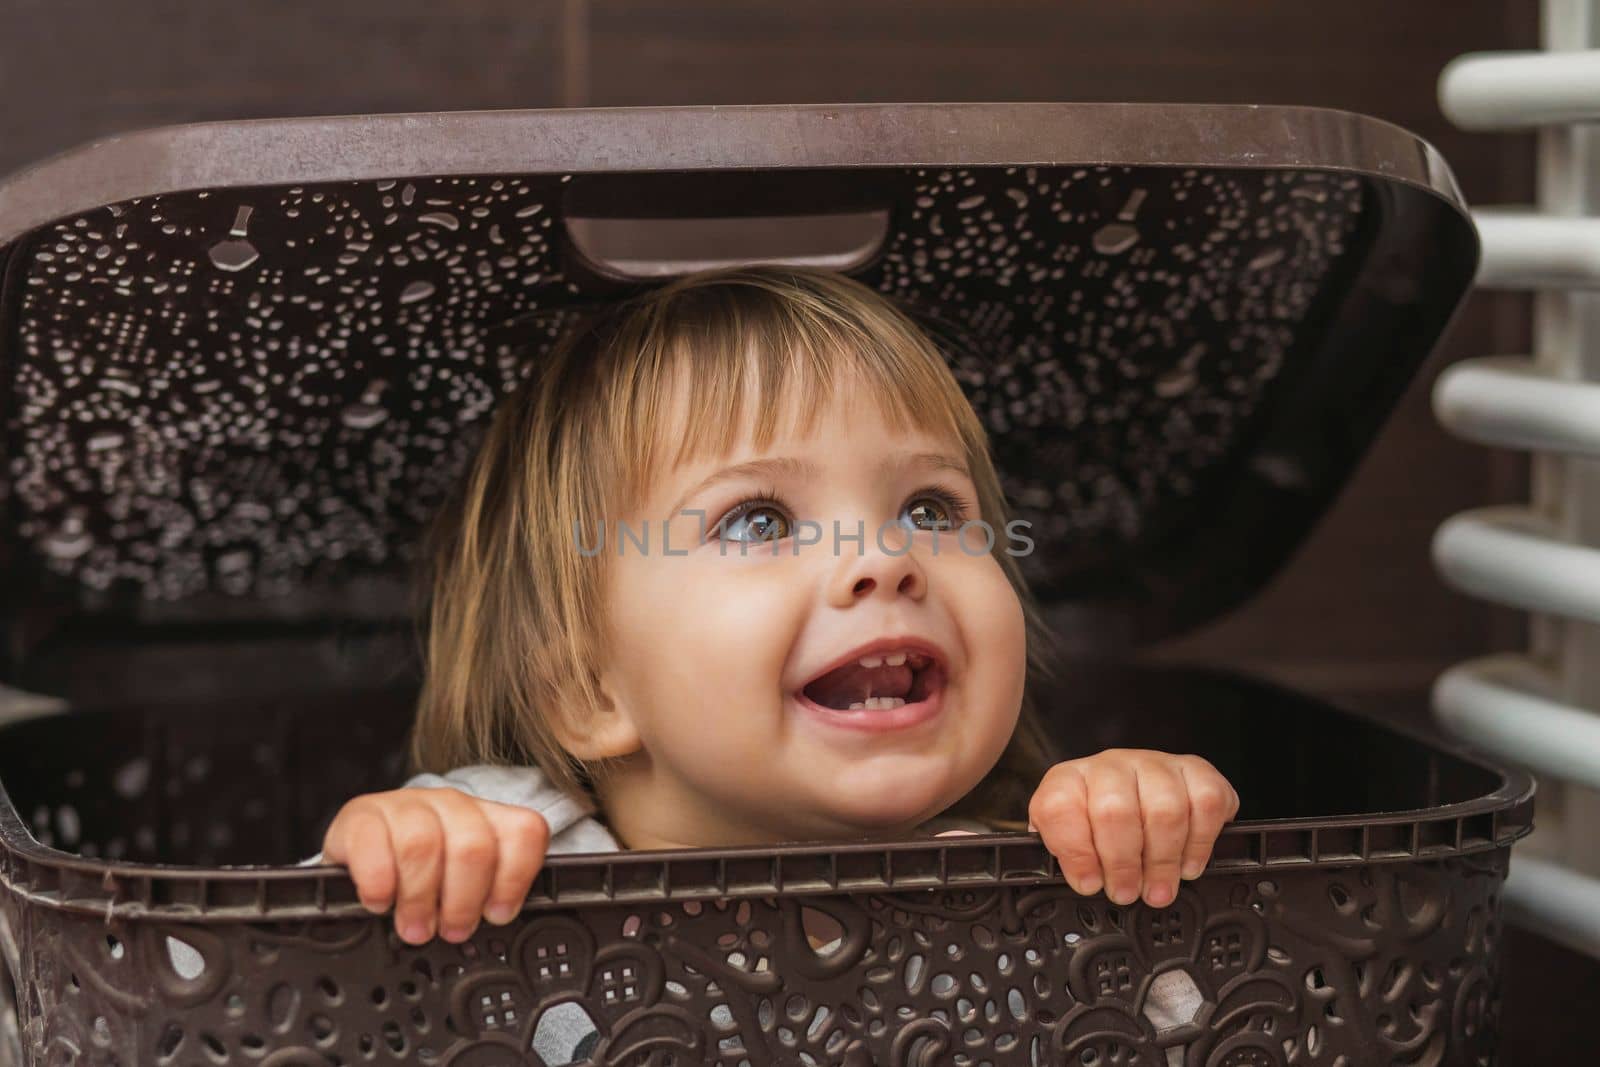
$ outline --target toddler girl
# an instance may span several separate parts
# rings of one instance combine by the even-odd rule
[[[1036,829],[1077,892],[1162,906],[1175,899],[1179,878],[1197,877],[1239,797],[1202,757],[1120,749],[1052,765],[1024,682],[1048,668],[1046,636],[1015,560],[1033,545],[1022,524],[1010,523],[981,424],[933,340],[883,296],[842,274],[806,268],[749,267],[697,272],[615,305],[570,334],[496,413],[481,450],[436,534],[425,679],[412,746],[422,773],[398,790],[357,797],[341,809],[324,837],[324,860],[347,865],[366,907],[393,912],[404,941],[467,940],[482,918],[499,925],[515,918],[546,853],[893,837],[958,825]]]

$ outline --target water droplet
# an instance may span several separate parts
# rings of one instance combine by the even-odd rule
[[[448,212],[434,212],[419,216],[419,221],[425,223],[442,227],[451,231],[459,230],[459,220],[455,215]]]
[[[1118,212],[1118,220],[1126,222],[1131,222],[1135,220],[1138,213],[1147,194],[1146,190],[1137,187],[1130,194],[1122,209]]]
[[[432,283],[424,280],[419,280],[409,283],[402,292],[399,299],[401,304],[409,304],[419,302],[427,299],[435,293],[436,289]]]
[[[1309,473],[1298,459],[1283,454],[1269,453],[1255,457],[1250,464],[1251,469],[1263,480],[1277,489],[1288,491],[1302,491],[1311,483]]]
[[[349,405],[341,412],[340,418],[342,423],[349,428],[363,430],[372,428],[384,422],[388,416],[388,411],[378,403],[387,383],[380,381],[370,382],[364,391],[360,401]]]
[[[1139,241],[1139,232],[1135,227],[1121,222],[1106,224],[1094,234],[1093,243],[1096,250],[1102,254],[1115,255],[1126,251],[1134,246]]]
[[[75,517],[70,517],[65,520],[60,528],[46,539],[43,546],[47,555],[56,560],[69,561],[83,556],[92,546],[93,540],[83,527],[82,520]]]
[[[1179,367],[1165,373],[1155,383],[1154,390],[1159,397],[1172,398],[1190,391],[1196,383],[1196,376],[1192,369],[1185,367]]]
[[[238,574],[248,570],[251,560],[251,556],[248,550],[241,549],[225,554],[218,558],[216,566],[219,574]]]
[[[194,980],[204,973],[207,966],[203,957],[191,944],[167,935],[165,940],[168,958],[175,972],[184,980]]]
[[[1250,260],[1247,269],[1254,271],[1261,270],[1274,266],[1285,258],[1286,251],[1282,246],[1262,252]]]
[[[234,223],[230,231],[230,239],[219,242],[210,249],[210,258],[217,268],[224,271],[235,272],[243,270],[259,260],[259,251],[246,239],[248,224],[253,208],[245,204],[238,209]]]
[[[113,786],[117,793],[126,798],[133,798],[139,796],[147,786],[150,775],[150,762],[143,758],[135,758],[113,773]]]
[[[1139,241],[1139,234],[1133,223],[1147,195],[1145,189],[1134,189],[1118,213],[1118,222],[1107,224],[1094,234],[1093,243],[1097,251],[1107,255],[1119,254],[1133,247]]]

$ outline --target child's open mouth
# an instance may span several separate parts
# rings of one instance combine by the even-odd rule
[[[797,695],[800,703],[833,722],[869,729],[893,729],[923,721],[937,712],[945,681],[945,672],[939,655],[919,645],[901,645],[876,641],[848,661],[829,670],[807,683]]]

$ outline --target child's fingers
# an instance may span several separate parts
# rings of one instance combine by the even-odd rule
[[[435,932],[436,910],[444,862],[443,830],[439,817],[431,805],[415,798],[398,799],[385,810],[398,870],[397,902],[395,908],[395,929],[402,939],[413,944],[421,944],[429,940]]]
[[[1142,890],[1143,850],[1144,845],[1136,778],[1130,766],[1106,761],[1089,762],[1084,770],[1088,792],[1088,812],[1092,835],[1104,877],[1107,895],[1115,903],[1125,905],[1137,900]]]
[[[1164,907],[1176,899],[1181,863],[1189,834],[1190,810],[1186,783],[1181,776],[1164,765],[1156,763],[1144,763],[1136,772],[1144,836],[1143,898],[1153,907]]]
[[[548,847],[549,831],[547,822],[540,813],[529,808],[485,802],[482,811],[494,828],[498,843],[498,860],[492,886],[482,915],[492,924],[503,925],[513,920],[521,911],[532,883],[540,869]]]
[[[1223,827],[1238,812],[1239,800],[1236,792],[1210,763],[1198,757],[1180,762],[1180,771],[1186,783],[1191,811],[1189,838],[1184,854],[1182,876],[1187,879],[1197,878],[1203,871]]]
[[[363,905],[375,913],[385,913],[394,903],[397,876],[388,824],[377,808],[358,800],[346,805],[330,826],[324,840],[323,857],[327,862],[345,864]]]
[[[1083,895],[1091,895],[1100,891],[1103,883],[1100,861],[1089,822],[1087,788],[1082,774],[1074,767],[1059,764],[1048,773],[1030,802],[1029,820],[1060,865],[1065,878],[1073,890]]]
[[[455,789],[430,790],[430,799],[443,830],[444,859],[439,898],[439,934],[446,941],[457,943],[467,940],[476,929],[494,880],[499,857],[499,844],[495,830],[482,810],[480,802]]]

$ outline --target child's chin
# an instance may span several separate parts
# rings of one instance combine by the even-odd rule
[[[945,799],[946,790],[930,789],[925,781],[906,787],[887,785],[874,787],[865,792],[859,790],[830,797],[835,816],[847,824],[861,828],[864,833],[884,832],[924,822],[949,806],[954,801]]]
[[[817,808],[828,812],[831,818],[868,836],[900,836],[945,810],[970,790],[986,769],[956,752],[926,752],[879,754],[869,759],[835,761],[821,764],[821,773],[812,774],[805,790]]]

